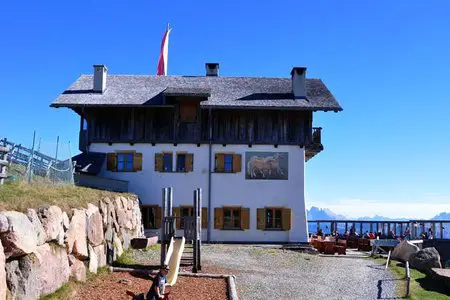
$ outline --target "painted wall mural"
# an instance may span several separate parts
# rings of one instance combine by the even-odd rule
[[[245,155],[246,179],[254,179],[277,180],[288,180],[288,152],[246,152]]]

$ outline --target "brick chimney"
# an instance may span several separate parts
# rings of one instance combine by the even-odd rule
[[[306,67],[294,67],[291,72],[292,84],[292,93],[294,94],[294,98],[297,99],[306,99],[307,92],[306,89]]]
[[[219,63],[207,63],[205,64],[206,70],[206,76],[219,76]]]
[[[94,65],[94,72],[93,87],[93,91],[97,93],[104,93],[106,87],[107,67],[104,65]]]

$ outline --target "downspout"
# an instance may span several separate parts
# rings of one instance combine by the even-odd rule
[[[208,216],[207,241],[208,243],[211,242],[212,219],[214,219],[211,217],[213,212],[212,207],[211,194],[212,194],[211,190],[212,168],[212,119],[211,108],[209,108],[208,111],[209,136],[209,150],[208,156],[209,162],[208,183]]]

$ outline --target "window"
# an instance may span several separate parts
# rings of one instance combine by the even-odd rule
[[[227,153],[216,153],[215,158],[215,172],[220,173],[236,173],[241,172],[241,167],[242,163],[241,160],[241,155],[239,154]]]
[[[114,153],[107,153],[107,170],[115,172],[134,172],[142,170],[142,153],[138,153],[130,151],[126,151],[122,152],[119,151]]]
[[[186,170],[186,154],[182,153],[178,153],[177,156],[177,160],[176,171],[179,172],[185,172]]]
[[[290,208],[270,207],[264,208],[257,208],[257,230],[280,230],[287,231],[291,230],[291,218],[292,212]]]
[[[160,228],[161,224],[161,211],[160,207],[155,205],[156,206],[141,206],[142,219],[143,223],[144,229],[153,229]]]
[[[160,172],[170,172],[174,171],[173,168],[173,156],[172,152],[165,152],[161,153],[155,153],[155,171]],[[176,167],[175,172],[193,172],[193,154],[190,153],[180,152],[176,154]]]
[[[224,157],[224,172],[230,173],[233,172],[233,155],[231,154],[225,154]]]
[[[120,172],[126,172],[133,171],[133,154],[131,153],[118,153],[117,156],[117,171]]]
[[[164,153],[163,156],[163,171],[166,172],[172,172],[173,168],[172,170],[173,161],[172,157],[172,153]]]
[[[191,206],[189,207],[181,207],[180,210],[180,215],[181,217],[186,217],[193,216],[193,207]],[[179,229],[184,229],[184,219],[182,218],[180,220],[180,224]]]
[[[267,208],[266,211],[266,217],[265,215],[266,222],[266,226],[265,224],[266,229],[282,229],[282,209],[276,208]]]
[[[241,227],[241,209],[242,208],[239,207],[235,208],[223,208],[223,228],[226,229],[240,229]]]
[[[197,117],[198,103],[196,102],[182,102],[179,107],[180,111],[179,110],[180,117],[180,121],[185,122],[195,122],[197,121]]]

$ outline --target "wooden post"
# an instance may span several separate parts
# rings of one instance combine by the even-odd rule
[[[436,225],[435,227],[436,223],[434,222],[431,223],[432,231],[432,235],[433,239],[434,239],[436,235],[435,228],[436,230]]]
[[[443,230],[444,230],[443,226],[443,222],[440,222],[440,239],[443,239]]]
[[[318,231],[320,227],[320,223],[318,220],[317,223],[316,233],[318,233]]]
[[[400,223],[400,236],[403,236],[403,223]]]
[[[373,232],[373,223],[370,223],[370,232],[374,233]]]
[[[349,223],[345,222],[345,234],[348,230],[348,224]]]
[[[364,235],[363,234],[363,224],[364,223],[360,222],[360,236]]]

